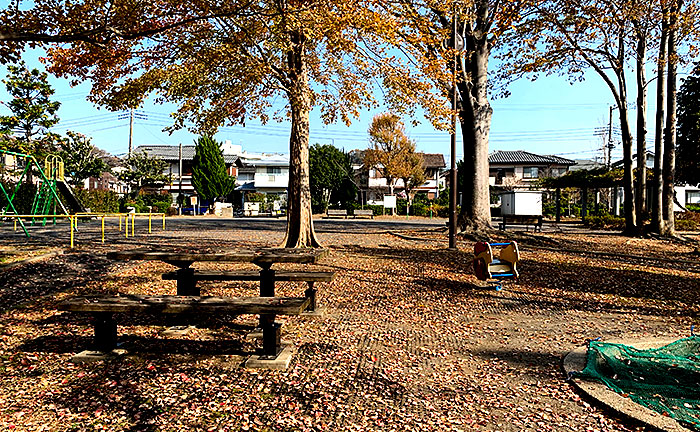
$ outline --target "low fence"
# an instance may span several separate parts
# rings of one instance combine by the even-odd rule
[[[117,217],[119,221],[119,232],[124,232],[125,238],[129,238],[129,232],[131,229],[131,237],[135,236],[135,221],[137,217],[141,217],[148,218],[148,233],[152,232],[153,219],[162,219],[162,230],[166,229],[165,213],[76,213],[78,214],[66,215],[14,215],[8,214],[1,216],[4,218],[10,218],[14,219],[14,230],[17,231],[18,221],[29,238],[29,234],[22,221],[24,219],[35,221],[37,219],[43,219],[44,226],[47,220],[53,220],[54,226],[57,219],[68,219],[70,226],[70,248],[75,248],[75,234],[78,230],[78,220],[88,218],[101,219],[101,242],[105,243],[105,219]],[[131,221],[131,227],[129,227],[129,221]]]

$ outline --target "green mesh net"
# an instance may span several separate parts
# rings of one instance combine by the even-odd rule
[[[581,372],[572,375],[575,377],[599,380],[613,390],[652,410],[673,418],[684,426],[700,431],[700,336],[692,336],[674,342],[660,348],[648,349],[638,349],[625,345],[593,341],[589,343],[586,366]]]

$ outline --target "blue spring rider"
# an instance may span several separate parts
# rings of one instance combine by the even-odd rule
[[[502,290],[502,280],[517,280],[519,274],[516,265],[520,258],[518,247],[515,241],[505,243],[477,242],[474,247],[474,256],[473,265],[476,277],[480,280],[485,281],[491,279],[495,280],[494,284],[497,291]],[[494,258],[493,250],[494,246],[500,248],[498,257]]]

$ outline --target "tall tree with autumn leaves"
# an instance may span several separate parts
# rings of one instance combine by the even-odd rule
[[[309,118],[312,108],[318,107],[324,120],[349,122],[358,115],[359,107],[374,104],[371,84],[378,63],[389,65],[389,55],[382,55],[385,49],[374,35],[386,31],[386,24],[377,13],[376,4],[371,1],[349,3],[338,0],[274,0],[257,2],[201,0],[185,4],[168,0],[143,1],[143,8],[134,7],[133,2],[98,1],[65,2],[65,7],[76,15],[70,20],[60,20],[48,28],[45,41],[60,42],[63,37],[69,44],[49,48],[50,71],[59,75],[68,75],[79,81],[92,81],[91,100],[114,109],[135,108],[149,95],[156,94],[157,100],[173,102],[179,106],[174,115],[174,129],[193,123],[195,132],[213,134],[221,125],[244,124],[248,119],[275,120],[291,119],[290,144],[290,178],[288,192],[288,222],[284,247],[320,247],[313,228],[309,179]],[[32,3],[41,13],[54,13],[51,8],[56,2],[37,0]],[[273,99],[283,97],[287,103],[282,111],[271,111]],[[25,34],[17,30],[9,36]],[[12,56],[11,45],[6,55]],[[24,40],[17,37],[5,41]]]
[[[489,62],[494,51],[500,47],[503,35],[513,31],[514,27],[538,0],[486,0],[458,1],[407,0],[396,2],[386,2],[386,14],[393,17],[398,23],[399,32],[395,42],[412,66],[413,75],[407,83],[390,77],[384,81],[394,98],[404,98],[405,106],[413,98],[412,106],[419,104],[424,108],[427,116],[437,127],[446,128],[451,111],[448,102],[451,98],[453,85],[456,81],[457,103],[456,109],[461,128],[464,157],[464,176],[458,184],[462,184],[462,203],[458,224],[462,231],[482,231],[490,229],[489,167],[488,163],[489,135],[493,110],[490,104],[491,90],[495,84],[489,77]],[[459,37],[463,44],[463,50],[451,50],[450,34],[455,23]],[[438,98],[427,98],[425,88],[429,84]],[[456,77],[452,76],[453,67]]]
[[[622,135],[625,232],[633,235],[640,234],[644,231],[646,128],[646,89],[649,83],[645,74],[648,48],[656,49],[657,80],[656,153],[655,176],[652,212],[653,222],[652,230],[668,236],[676,235],[673,228],[673,202],[675,131],[675,70],[682,58],[676,49],[683,38],[691,44],[697,42],[699,2],[694,0],[552,0],[542,2],[535,8],[536,12],[524,20],[508,42],[510,49],[501,57],[504,75],[514,79],[546,73],[558,72],[567,76],[573,82],[583,79],[587,70],[593,70],[609,88],[619,117]],[[636,70],[636,103],[637,179],[635,188],[633,158],[633,139],[628,88],[630,68]]]

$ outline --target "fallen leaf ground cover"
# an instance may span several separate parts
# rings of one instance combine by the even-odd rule
[[[249,431],[547,431],[613,431],[644,430],[590,404],[573,390],[561,372],[561,357],[589,339],[679,338],[687,335],[697,318],[700,276],[695,249],[690,245],[609,235],[546,233],[519,239],[522,250],[521,280],[498,291],[475,279],[471,267],[471,242],[460,240],[459,251],[445,250],[445,234],[435,231],[406,231],[400,236],[380,230],[323,230],[319,235],[330,252],[316,268],[336,270],[335,281],[318,285],[320,302],[327,309],[324,318],[281,317],[283,337],[298,349],[287,371],[254,371],[240,366],[256,345],[244,335],[255,325],[255,316],[199,317],[188,334],[164,337],[161,333],[168,324],[153,317],[130,318],[118,330],[129,355],[117,361],[89,364],[71,364],[71,355],[89,346],[92,331],[87,318],[55,311],[58,300],[81,293],[106,292],[174,294],[175,284],[159,277],[172,266],[156,262],[115,263],[104,259],[105,251],[146,246],[206,250],[276,246],[285,234],[278,229],[203,229],[194,224],[129,240],[113,237],[105,246],[93,244],[71,253],[0,273],[0,429],[30,431],[147,431],[194,430]],[[252,295],[258,291],[254,283],[211,283],[201,283],[204,295]],[[278,295],[300,295],[304,288],[300,283],[278,283]],[[243,264],[196,264],[196,268],[256,268]]]

